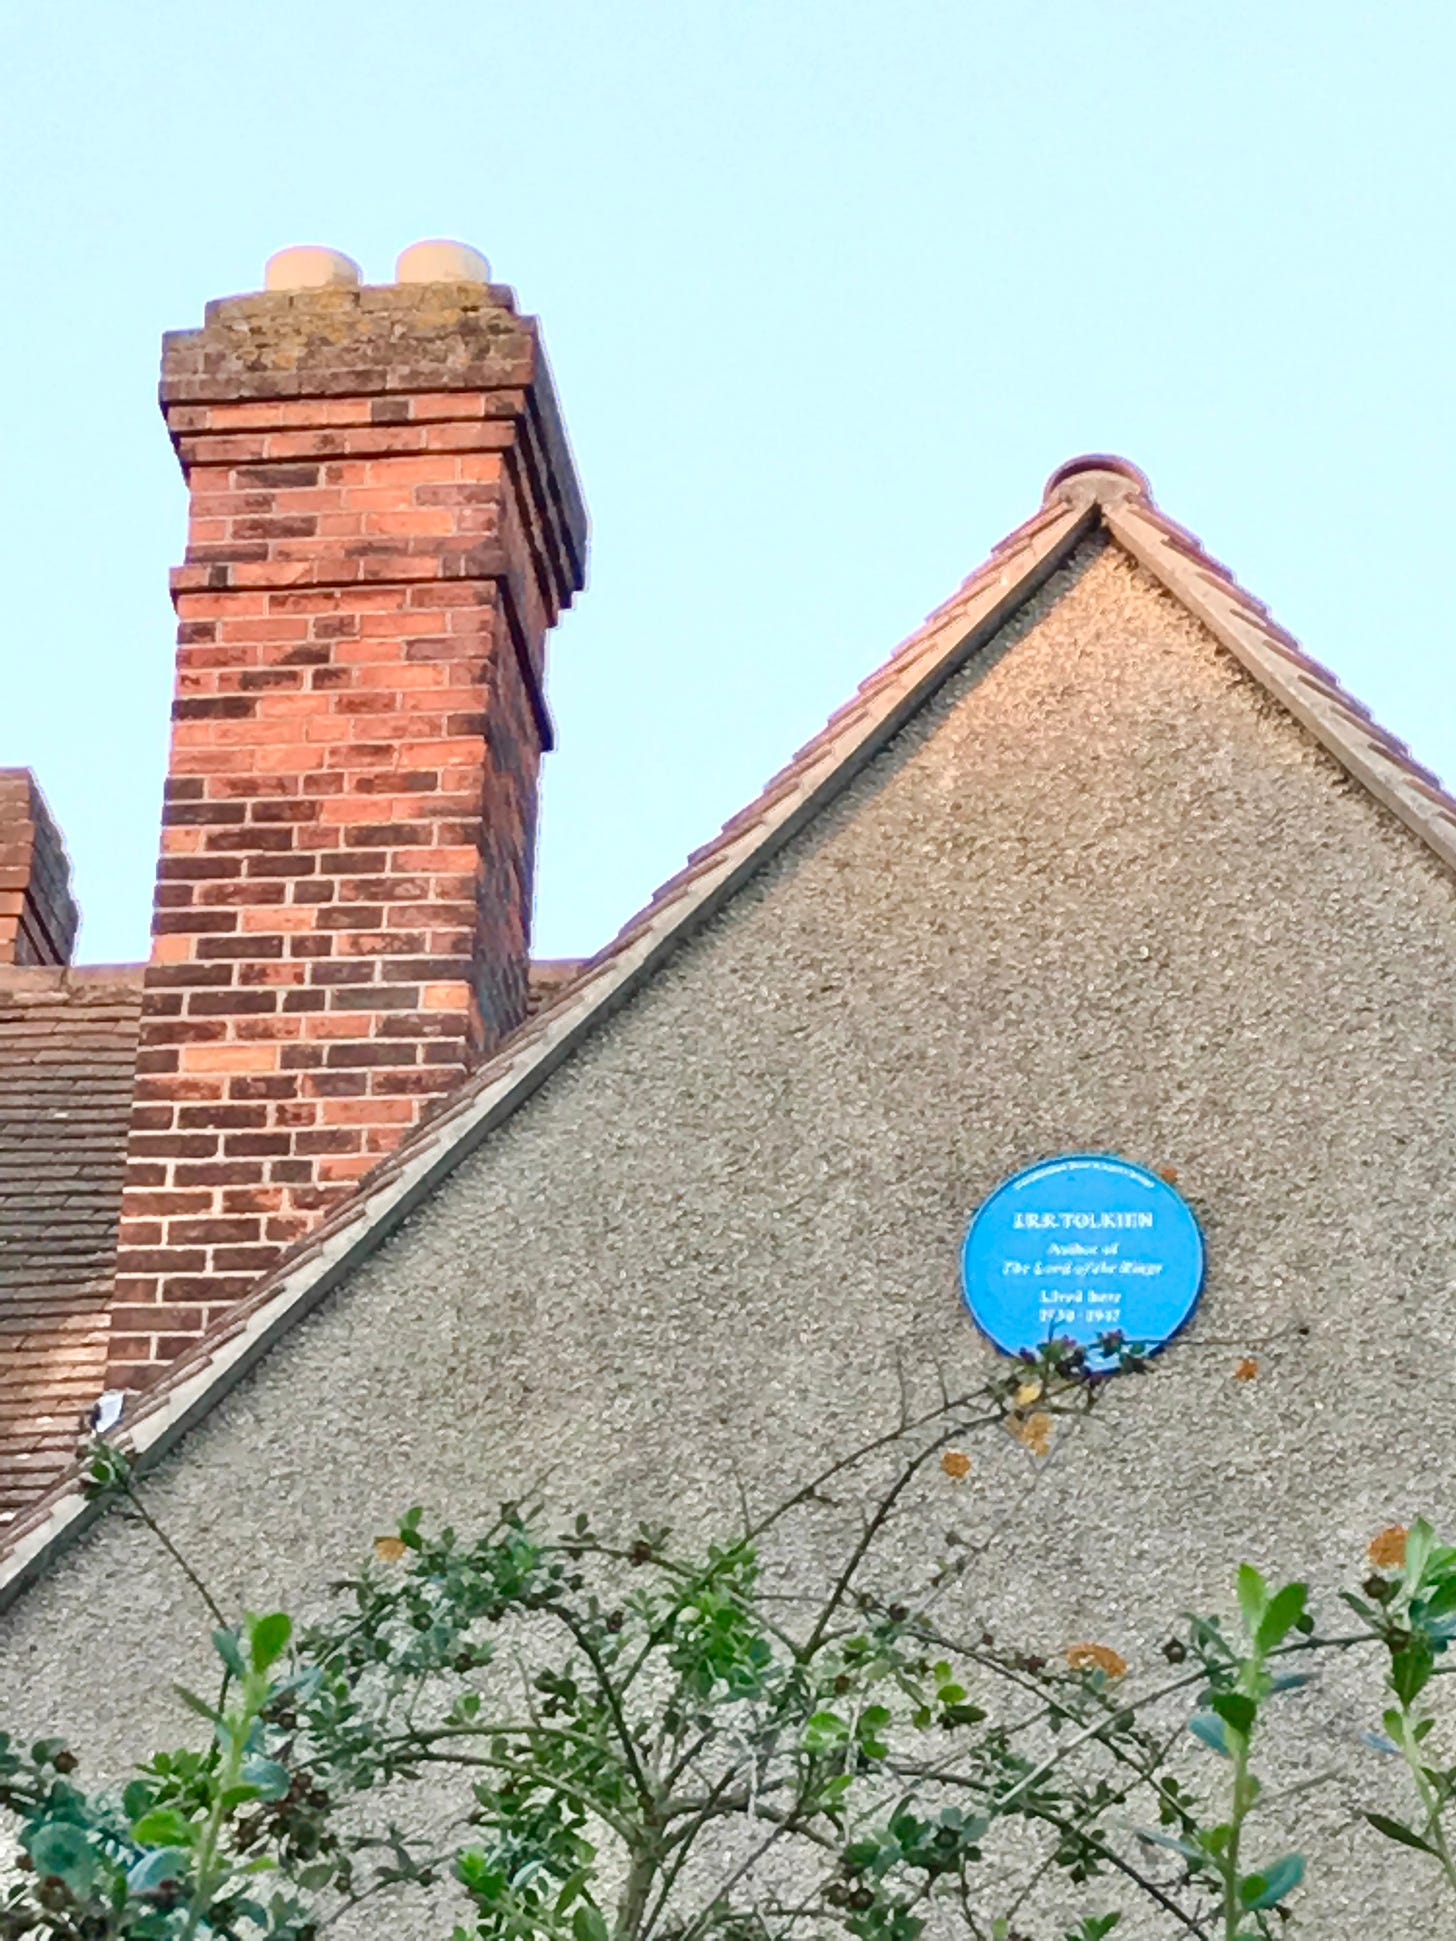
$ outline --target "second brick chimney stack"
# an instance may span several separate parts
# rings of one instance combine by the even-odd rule
[[[0,965],[59,966],[70,962],[80,915],[70,890],[70,868],[63,840],[32,773],[25,769],[0,769]]]
[[[287,251],[270,265],[266,292],[210,303],[203,328],[166,338],[160,397],[192,498],[187,560],[173,575],[179,641],[173,735],[111,1330],[110,1385],[143,1387],[400,1139],[430,1101],[451,1086],[524,1017],[539,760],[551,737],[543,690],[545,634],[583,582],[586,523],[537,328],[462,245],[424,244],[404,253],[395,285],[362,288],[349,260],[323,250]]]

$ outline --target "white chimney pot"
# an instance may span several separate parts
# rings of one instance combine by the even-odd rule
[[[408,247],[397,257],[396,281],[403,284],[439,282],[464,282],[486,284],[490,279],[490,267],[485,257],[471,246],[452,240],[422,240]]]
[[[278,251],[268,259],[265,269],[265,290],[286,291],[331,287],[358,287],[361,281],[360,267],[342,252],[319,246],[295,246]]]

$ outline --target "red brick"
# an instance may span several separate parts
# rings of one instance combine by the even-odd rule
[[[165,839],[141,1041],[118,1285],[132,1290],[113,1337],[110,1380],[148,1380],[400,1140],[432,1099],[523,1017],[540,728],[501,589],[509,580],[530,668],[542,666],[545,631],[577,587],[584,542],[572,479],[511,451],[535,415],[535,324],[495,307],[338,311],[330,300],[329,329],[307,334],[299,376],[319,375],[318,396],[276,398],[269,358],[246,355],[249,312],[221,304],[204,330],[169,339],[162,399],[192,493],[189,565],[177,573],[178,664]],[[465,363],[502,372],[498,389],[441,390],[441,373]],[[351,393],[340,372],[369,371],[368,389]],[[475,1009],[474,991],[491,993],[489,1019]],[[412,330],[450,343],[416,346]],[[199,370],[213,395],[195,398]]]
[[[110,1327],[113,1335],[141,1335],[159,1331],[164,1327],[199,1332],[204,1324],[206,1309],[200,1306],[192,1310],[156,1302],[133,1305],[113,1304],[109,1311]]]
[[[299,1154],[312,1156],[357,1151],[362,1147],[362,1134],[356,1129],[339,1126],[334,1128],[299,1132],[294,1145]],[[295,1204],[298,1196],[295,1192]]]

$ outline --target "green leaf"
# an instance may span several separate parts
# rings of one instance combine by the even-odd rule
[[[1294,1853],[1285,1856],[1263,1871],[1246,1877],[1241,1884],[1240,1896],[1244,1906],[1251,1911],[1275,1906],[1299,1885],[1303,1877],[1305,1865],[1302,1854]]]
[[[181,1684],[174,1684],[173,1689],[175,1694],[192,1710],[213,1724],[218,1724],[220,1716],[216,1708],[200,1696]]]
[[[1272,1678],[1269,1689],[1271,1695],[1302,1688],[1314,1682],[1317,1674],[1309,1673],[1286,1673]]]
[[[849,1728],[845,1720],[830,1709],[817,1710],[806,1722],[802,1738],[804,1749],[812,1753],[826,1750],[846,1742],[849,1736]]]
[[[1275,1649],[1298,1623],[1304,1614],[1307,1591],[1306,1584],[1295,1582],[1283,1586],[1269,1602],[1258,1624],[1254,1637],[1255,1649],[1262,1656]]]
[[[1205,1851],[1192,1843],[1152,1829],[1139,1828],[1136,1835],[1139,1839],[1175,1852],[1191,1862],[1201,1865],[1206,1863],[1207,1856]]]
[[[130,1893],[138,1896],[150,1893],[165,1883],[185,1878],[190,1862],[190,1853],[180,1848],[158,1847],[146,1854],[129,1869],[126,1878],[126,1886]]]
[[[260,1673],[266,1672],[279,1658],[288,1645],[292,1630],[291,1621],[287,1614],[279,1612],[257,1617],[250,1616],[247,1621],[249,1655],[253,1669]]]
[[[968,1702],[947,1706],[941,1714],[939,1722],[943,1728],[947,1729],[979,1723],[987,1717],[986,1711],[980,1706]]]
[[[594,1866],[590,1863],[573,1871],[566,1877],[556,1895],[554,1903],[554,1913],[559,1916],[563,1914],[581,1897],[582,1891],[594,1873]]]
[[[82,1899],[90,1892],[94,1879],[96,1858],[84,1828],[69,1822],[46,1822],[30,1834],[25,1842],[38,1874],[42,1879],[54,1876],[62,1880],[78,1899]]]
[[[253,1755],[244,1761],[240,1776],[243,1783],[254,1790],[254,1796],[266,1800],[282,1799],[290,1791],[291,1776],[284,1766],[273,1760]]]
[[[1239,1567],[1236,1580],[1238,1600],[1245,1627],[1252,1640],[1255,1636],[1268,1604],[1267,1586],[1261,1574],[1252,1566],[1245,1564]]]
[[[1224,1720],[1212,1714],[1204,1713],[1193,1716],[1189,1723],[1189,1729],[1202,1743],[1224,1758],[1231,1757]]]
[[[576,1941],[609,1941],[607,1925],[599,1909],[592,1905],[584,1903],[575,1908],[572,1919],[572,1930]]]
[[[1341,1591],[1338,1596],[1350,1608],[1373,1630],[1379,1629],[1381,1622],[1381,1615],[1371,1604],[1349,1592]]]
[[[887,1707],[876,1705],[867,1708],[858,1719],[856,1730],[858,1744],[865,1755],[872,1759],[882,1759],[888,1756],[889,1746],[883,1735],[885,1727],[890,1723],[891,1715]]]
[[[211,1633],[214,1647],[228,1672],[240,1680],[245,1674],[246,1669],[241,1652],[238,1633],[233,1629],[219,1627]]]
[[[1383,1814],[1368,1812],[1363,1816],[1375,1829],[1393,1841],[1403,1845],[1436,1856],[1436,1850],[1411,1828]]]
[[[1418,1635],[1412,1635],[1409,1642],[1391,1653],[1391,1687],[1404,1706],[1409,1706],[1428,1682],[1434,1668],[1434,1654],[1429,1641]]]
[[[153,1809],[134,1822],[131,1831],[134,1839],[144,1846],[169,1847],[190,1847],[194,1837],[194,1826],[177,1807],[163,1807]]]
[[[122,1807],[129,1821],[133,1821],[149,1810],[153,1802],[155,1789],[145,1780],[135,1780],[128,1783],[122,1793]]]
[[[1244,1694],[1236,1692],[1218,1692],[1210,1696],[1211,1708],[1226,1725],[1246,1739],[1251,1734],[1257,1715],[1257,1705],[1253,1699]]]
[[[1434,1546],[1434,1530],[1426,1519],[1418,1518],[1410,1527],[1407,1533],[1402,1576],[1405,1587],[1412,1592],[1420,1585]]]
[[[1442,1578],[1434,1588],[1423,1606],[1425,1616],[1438,1619],[1456,1613],[1456,1573]]]

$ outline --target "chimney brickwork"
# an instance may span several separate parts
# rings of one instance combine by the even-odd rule
[[[389,1152],[425,1109],[525,1016],[539,757],[551,740],[543,692],[545,634],[583,581],[586,523],[536,327],[500,286],[466,282],[279,290],[210,304],[204,327],[165,340],[161,401],[192,497],[188,551],[172,582],[179,623],[173,734],[111,1325],[109,1384],[142,1388]]]
[[[27,769],[0,769],[0,965],[31,967],[60,966],[70,963],[80,915],[70,890],[70,868],[62,837],[32,773]]]

